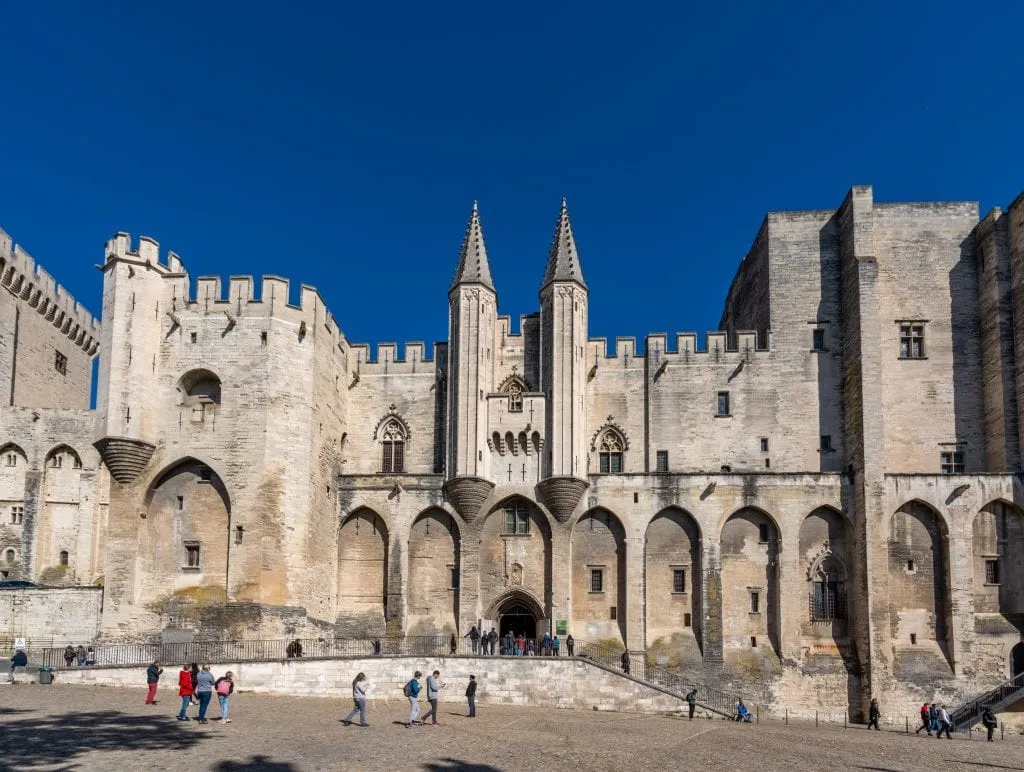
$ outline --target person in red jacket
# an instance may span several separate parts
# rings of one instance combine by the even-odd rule
[[[191,670],[188,664],[184,664],[179,674],[179,695],[182,699],[181,709],[177,717],[178,721],[187,721],[191,719],[186,714],[187,709],[191,702],[194,692]]]

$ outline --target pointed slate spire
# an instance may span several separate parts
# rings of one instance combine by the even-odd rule
[[[571,281],[577,283],[586,289],[586,284],[582,272],[580,261],[567,209],[566,199],[563,197],[559,216],[554,235],[542,288],[555,281]]]
[[[460,259],[452,285],[452,289],[461,284],[481,284],[496,292],[491,276],[477,203],[475,200],[460,251]]]

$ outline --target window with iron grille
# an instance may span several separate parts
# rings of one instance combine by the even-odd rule
[[[603,569],[593,569],[590,571],[591,577],[590,586],[590,592],[599,593],[603,592]]]
[[[949,451],[940,453],[941,471],[942,474],[964,474],[964,453],[961,451]]]
[[[656,472],[668,472],[668,450],[658,450],[656,453]]]
[[[900,326],[900,359],[919,359],[925,357],[924,338],[924,324],[904,324]]]
[[[985,583],[988,584],[996,585],[1000,584],[1000,568],[998,559],[987,559],[985,562]]]
[[[754,590],[750,592],[750,614],[760,614],[760,590]]]
[[[67,357],[59,351],[55,351],[55,361],[54,366],[56,371],[62,375],[66,375],[67,369]]]
[[[831,555],[822,560],[813,573],[812,589],[809,598],[810,621],[819,622],[843,621],[847,618],[847,605],[844,578],[845,574],[839,562]]]
[[[382,463],[381,468],[383,473],[404,473],[404,451],[405,433],[399,421],[391,420],[383,429],[381,434],[382,442]]]
[[[686,574],[685,569],[673,569],[673,593],[686,593]]]

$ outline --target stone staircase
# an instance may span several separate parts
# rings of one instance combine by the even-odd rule
[[[1024,698],[1024,672],[991,690],[973,698],[959,706],[949,713],[955,731],[967,730],[980,721],[986,707],[997,713],[1012,704]]]

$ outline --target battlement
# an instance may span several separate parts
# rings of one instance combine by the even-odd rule
[[[84,306],[79,303],[44,269],[19,245],[14,245],[9,235],[0,229],[0,285],[19,298],[50,322],[80,348],[91,356],[95,356],[98,352],[100,336],[100,324]]]
[[[539,311],[526,314],[521,314],[519,318],[519,323],[518,330],[513,333],[512,326],[512,317],[509,315],[498,315],[496,318],[498,334],[506,338],[517,338],[522,337],[527,320],[539,317]]]
[[[400,350],[398,343],[384,342],[377,344],[375,353],[367,343],[350,345],[350,358],[356,371],[363,375],[376,375],[409,374],[433,370],[439,361],[443,360],[443,352],[448,344],[444,342],[436,342],[429,352],[423,340],[404,343]]]
[[[297,324],[322,324],[341,347],[348,345],[343,331],[318,290],[311,285],[300,284],[298,304],[291,302],[291,282],[286,278],[274,275],[262,276],[259,282],[259,294],[255,292],[258,283],[253,276],[230,276],[226,285],[220,276],[198,276],[193,293],[182,258],[172,251],[166,252],[166,259],[161,261],[158,241],[145,236],[139,238],[137,246],[132,247],[130,234],[119,232],[106,245],[105,261],[122,260],[145,264],[170,282],[170,298],[175,309],[207,312],[225,312],[242,316],[268,316],[287,319]]]
[[[728,333],[720,331],[706,333],[704,348],[698,348],[698,337],[696,333],[676,333],[673,348],[669,348],[669,336],[665,334],[653,334],[646,336],[644,353],[637,355],[636,339],[632,337],[619,337],[615,339],[614,351],[609,353],[607,338],[592,338],[587,342],[588,364],[595,365],[602,361],[646,358],[652,361],[666,361],[672,364],[698,364],[733,363],[752,356],[762,357],[771,353],[771,348],[757,348],[757,333],[753,331],[741,331],[736,334],[735,341],[730,342]]]

